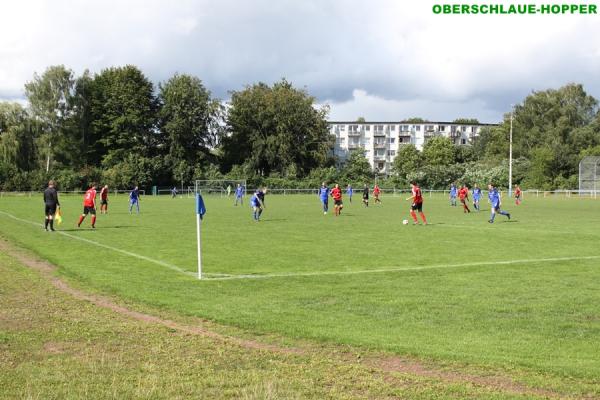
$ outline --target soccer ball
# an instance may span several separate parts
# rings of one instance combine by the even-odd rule
[[[405,219],[402,221],[403,225],[408,225],[409,221],[406,219]]]

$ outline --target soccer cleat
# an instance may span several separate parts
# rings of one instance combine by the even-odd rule
[[[493,223],[495,221],[489,220],[488,221],[489,223]]]
[[[507,214],[507,215],[507,216],[510,221],[511,217],[510,213]]]
[[[95,225],[90,226],[94,229],[95,229]]]

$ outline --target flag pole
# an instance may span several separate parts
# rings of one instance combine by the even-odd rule
[[[196,205],[197,239],[197,250],[198,272],[198,279],[201,280],[202,278],[202,264],[201,241],[201,221],[206,211],[202,197],[199,193],[196,193]]]
[[[508,188],[508,197],[511,197],[512,193],[512,172],[513,152],[513,148],[512,150],[513,144],[513,109],[511,106],[510,122],[509,145],[509,165]]]

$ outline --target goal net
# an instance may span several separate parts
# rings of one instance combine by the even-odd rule
[[[583,158],[579,165],[579,194],[589,194],[597,198],[597,192],[600,191],[600,157],[596,156],[592,156]]]
[[[195,183],[194,192],[202,194],[202,196],[210,195],[225,196],[235,196],[236,190],[238,185],[242,188],[244,196],[246,191],[246,180],[196,180]]]

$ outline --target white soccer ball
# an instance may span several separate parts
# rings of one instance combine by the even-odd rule
[[[405,219],[402,221],[403,225],[408,225],[409,221],[406,219]]]

